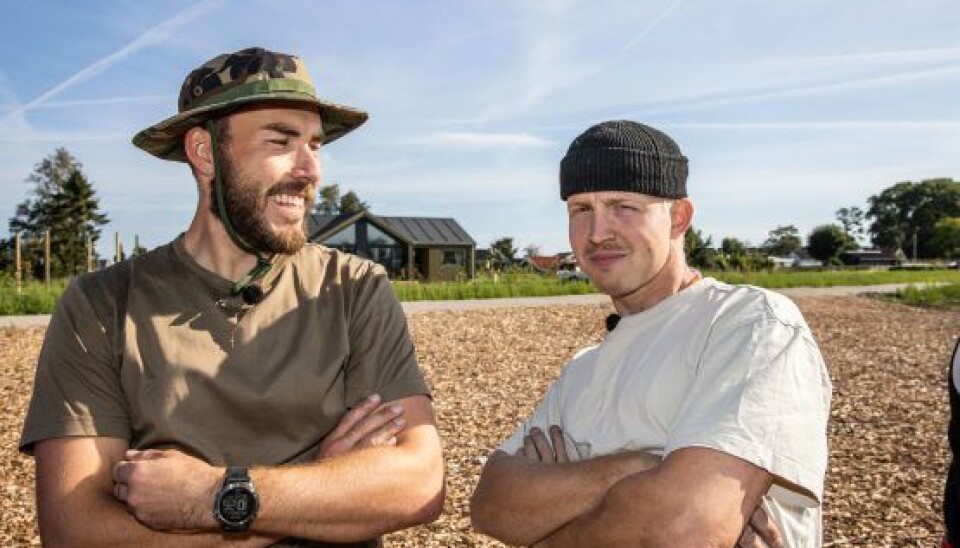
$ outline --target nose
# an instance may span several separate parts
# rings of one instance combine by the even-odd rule
[[[596,208],[591,216],[589,238],[592,243],[599,244],[604,242],[613,238],[613,232],[611,223],[607,213],[606,208]]]
[[[316,150],[305,144],[297,150],[292,173],[293,177],[301,181],[315,185],[319,182],[322,172],[322,166],[319,149]]]

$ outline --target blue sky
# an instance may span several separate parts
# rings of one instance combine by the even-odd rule
[[[135,233],[148,248],[165,243],[186,227],[195,207],[196,188],[185,165],[155,159],[129,144],[133,133],[174,113],[179,86],[187,72],[217,54],[256,45],[304,57],[324,97],[370,111],[371,119],[363,128],[323,150],[325,180],[358,192],[375,214],[454,217],[484,247],[500,236],[513,236],[518,247],[533,244],[550,253],[568,249],[565,211],[558,195],[557,166],[572,138],[597,121],[626,118],[648,123],[672,135],[690,159],[689,191],[697,208],[694,224],[715,240],[731,235],[759,245],[777,225],[795,224],[804,236],[816,225],[832,222],[839,206],[866,206],[866,198],[899,181],[960,176],[960,15],[956,0],[799,0],[794,2],[682,0],[314,1],[245,0],[60,2],[5,2],[0,43],[5,53],[0,66],[0,229],[30,188],[23,182],[37,162],[63,145],[81,161],[111,219],[100,251],[106,252],[117,230],[130,248]]]

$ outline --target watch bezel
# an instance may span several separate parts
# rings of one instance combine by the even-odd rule
[[[216,495],[214,503],[214,516],[224,532],[242,532],[247,530],[259,511],[260,503],[259,496],[244,469],[242,480],[231,476],[231,470],[227,473],[224,482]],[[222,506],[226,497],[234,491],[240,491],[245,493],[250,502],[249,508],[245,513],[245,517],[239,520],[232,520],[222,512]],[[236,474],[237,470],[232,472]]]

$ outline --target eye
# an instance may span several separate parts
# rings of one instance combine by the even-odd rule
[[[269,142],[280,146],[287,146],[289,143],[289,139],[284,138],[282,139],[270,139]]]

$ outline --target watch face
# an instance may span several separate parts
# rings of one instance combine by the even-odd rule
[[[257,502],[254,494],[249,488],[238,486],[234,486],[224,491],[221,495],[218,506],[218,512],[224,521],[233,524],[241,524],[251,518],[255,514]]]

